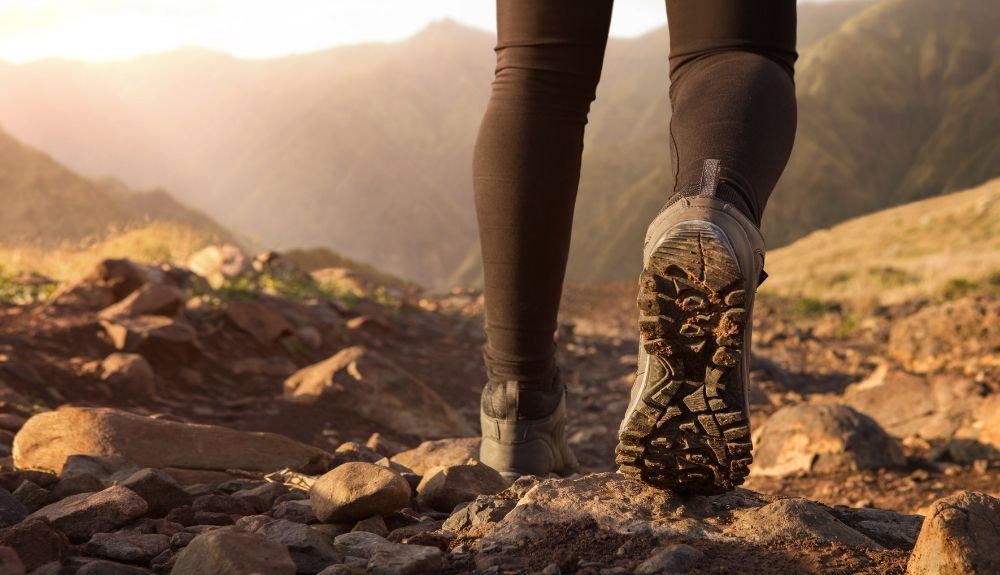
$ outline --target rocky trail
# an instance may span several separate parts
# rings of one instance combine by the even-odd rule
[[[366,285],[363,279],[334,274],[353,289],[333,289],[273,253],[251,259],[229,248],[212,248],[188,263],[191,269],[110,259],[44,301],[0,306],[0,574],[141,574],[562,573],[602,575],[672,573],[1000,573],[1000,297],[984,295],[866,309],[762,296],[755,314],[752,403],[756,462],[745,486],[722,496],[686,498],[649,488],[614,473],[613,452],[635,365],[634,284],[569,286],[560,331],[560,359],[570,389],[571,442],[585,469],[571,478],[523,478],[511,484],[476,460],[482,299],[472,290],[440,295]]]

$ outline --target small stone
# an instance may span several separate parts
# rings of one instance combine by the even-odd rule
[[[138,566],[130,565],[104,560],[89,561],[74,573],[77,575],[151,575],[152,572],[147,569]]]
[[[247,504],[255,511],[259,513],[265,512],[271,509],[276,499],[280,496],[288,492],[288,488],[279,483],[273,483],[267,482],[255,487],[239,490],[232,494],[233,498],[243,501]]]
[[[444,523],[442,527],[447,530],[457,532],[473,526],[489,522],[497,522],[503,519],[515,506],[515,501],[499,497],[483,496],[478,496],[474,501],[454,512]]]
[[[168,474],[160,470],[151,468],[145,468],[134,473],[119,484],[124,487],[129,488],[145,500],[149,508],[148,515],[155,517],[162,517],[168,514],[172,509],[192,504],[192,496],[187,492]]]
[[[33,482],[29,481],[25,481],[11,494],[21,502],[29,513],[33,512],[59,499],[50,491],[39,486]]]
[[[367,559],[373,552],[376,546],[390,544],[386,539],[376,534],[360,531],[353,531],[337,536],[334,540],[335,549],[344,556],[353,557],[359,557]]]
[[[320,571],[318,575],[353,575],[354,571],[347,565],[343,564],[333,564]]]
[[[8,491],[0,488],[0,529],[23,521],[28,515],[28,511],[22,502]]]
[[[155,375],[153,369],[147,360],[139,354],[118,352],[110,355],[101,362],[101,379],[109,388],[113,396],[121,398],[147,398],[156,395]]]
[[[95,476],[88,474],[76,474],[62,477],[52,490],[52,494],[58,499],[63,499],[70,496],[85,493],[95,493],[104,489],[104,484]]]
[[[450,466],[464,464],[470,459],[478,459],[480,442],[480,437],[468,437],[467,438],[447,439],[425,441],[415,448],[398,453],[392,457],[391,461],[410,469],[417,475],[423,476],[432,468],[442,466]]]
[[[55,530],[43,519],[37,519],[29,518],[13,526],[0,530],[0,546],[12,547],[17,553],[27,570],[31,571],[46,563],[59,560],[69,555],[72,551],[72,545],[65,535]]]
[[[1000,573],[1000,500],[980,492],[963,491],[935,502],[926,517],[907,566],[907,575],[928,575],[942,573]]]
[[[320,520],[316,517],[311,501],[307,500],[293,500],[279,503],[272,510],[271,515],[276,519],[285,519],[299,523],[308,524],[316,523]]]
[[[389,531],[383,518],[378,515],[376,515],[357,522],[351,531],[363,531],[373,533],[385,537],[388,535]]]
[[[310,498],[317,516],[322,522],[354,521],[375,515],[385,515],[402,508],[409,503],[411,491],[409,484],[399,474],[387,469],[370,463],[350,462],[339,466],[322,476],[315,482],[310,491]]]
[[[261,536],[236,530],[217,529],[198,536],[179,553],[171,571],[172,575],[246,575],[252,573],[262,575],[295,575],[296,566],[285,546],[280,543],[269,540]]]
[[[16,550],[10,547],[0,547],[0,575],[25,575],[26,571],[25,567],[21,560],[18,556]]]
[[[281,314],[262,302],[249,300],[227,302],[224,310],[225,316],[237,327],[255,339],[258,343],[266,345],[273,343],[282,336],[294,332],[294,327]]]
[[[189,359],[197,355],[199,346],[196,331],[189,324],[170,318],[154,315],[144,315],[132,318],[121,318],[113,320],[102,320],[101,323],[117,350],[139,354],[147,358],[167,359],[175,361]]]
[[[139,563],[147,563],[162,552],[170,547],[170,537],[159,534],[105,533],[95,533],[85,546],[85,551],[88,555],[117,561]]]
[[[416,545],[408,545],[388,543],[377,547],[369,558],[366,572],[375,575],[433,575],[438,573],[442,570],[443,555],[442,551],[435,547]]]
[[[127,488],[119,486],[112,486],[100,492],[75,495],[44,507],[31,514],[28,518],[43,518],[49,520],[54,528],[66,534],[72,541],[86,542],[95,533],[111,531],[146,513],[148,508],[146,502],[139,496]]]
[[[108,480],[122,479],[139,470],[139,466],[130,460],[119,455],[77,454],[71,454],[66,459],[60,473],[61,480],[72,477],[84,475],[93,477],[103,481]]]
[[[275,520],[261,527],[257,532],[270,540],[280,543],[286,546],[291,557],[297,567],[298,573],[314,573],[318,572],[331,563],[340,561],[340,556],[336,551],[330,538],[319,532],[305,525],[285,520]]]
[[[477,461],[467,464],[436,468],[428,471],[418,486],[417,491],[420,503],[439,511],[451,512],[459,503],[473,500],[479,495],[497,493],[506,489],[508,483],[497,471]]]
[[[335,467],[347,462],[363,462],[374,463],[384,458],[381,454],[363,444],[352,442],[345,442],[338,447],[334,452],[331,467]]]
[[[673,544],[657,550],[647,559],[638,565],[635,571],[635,575],[651,575],[681,573],[686,573],[692,569],[705,558],[704,553],[690,545],[682,544]]]
[[[147,283],[120,301],[100,311],[97,316],[101,319],[110,320],[135,317],[143,315],[160,315],[170,317],[174,316],[183,306],[186,300],[185,292],[176,286],[154,283]]]

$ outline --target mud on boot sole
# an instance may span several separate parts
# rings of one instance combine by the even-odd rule
[[[679,224],[655,250],[640,278],[638,304],[640,311],[640,338],[652,370],[663,377],[648,382],[621,429],[616,455],[620,473],[653,486],[690,494],[715,494],[729,491],[743,482],[752,460],[749,421],[741,361],[746,318],[744,279],[727,239],[719,228],[705,221]]]

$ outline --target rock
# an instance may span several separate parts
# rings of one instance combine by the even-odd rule
[[[215,289],[219,289],[228,281],[245,275],[251,270],[251,265],[247,257],[239,247],[229,244],[210,246],[190,256],[187,263],[189,269],[203,278]]]
[[[102,310],[98,314],[99,319],[114,320],[136,317],[142,315],[159,315],[170,317],[174,316],[185,305],[186,297],[184,291],[174,286],[151,283],[147,283],[136,290],[120,301]]]
[[[978,455],[985,459],[991,459],[996,460],[1000,459],[1000,393],[993,393],[982,400],[972,413],[970,420],[960,429],[956,433],[957,438],[975,441],[979,444]]]
[[[70,496],[85,493],[94,493],[104,490],[104,485],[99,479],[92,475],[88,474],[79,474],[61,478],[52,491],[53,496],[57,499],[63,499]]]
[[[284,520],[275,520],[261,527],[257,532],[268,539],[286,545],[299,573],[317,573],[331,563],[340,562],[340,556],[335,550],[332,540],[328,537],[303,524]]]
[[[259,301],[240,300],[229,302],[225,305],[224,314],[234,325],[251,336],[260,344],[267,345],[275,342],[282,336],[294,332],[294,327],[283,316]]]
[[[503,519],[514,507],[516,502],[512,500],[494,496],[486,496],[480,495],[468,505],[454,512],[444,523],[442,527],[447,530],[457,532],[479,524],[497,522]]]
[[[777,500],[760,508],[743,511],[726,531],[729,536],[734,535],[757,544],[770,544],[812,538],[823,541],[839,543],[850,546],[880,547],[877,543],[833,517],[822,505],[800,498]]]
[[[306,524],[315,523],[319,521],[315,514],[311,501],[292,500],[294,501],[285,501],[278,504],[272,509],[272,516],[276,519],[285,519],[296,522]]]
[[[123,457],[115,455],[101,456],[97,455],[73,454],[67,457],[60,474],[60,480],[56,488],[57,492],[64,489],[60,487],[67,479],[82,477],[97,481],[95,492],[104,488],[100,481],[126,478],[133,473],[139,470],[138,466],[133,462]]]
[[[334,540],[335,549],[342,555],[352,557],[369,558],[377,546],[391,544],[383,537],[372,533],[359,531],[338,535]]]
[[[335,467],[343,463],[350,462],[361,462],[376,463],[385,457],[365,445],[355,442],[344,442],[334,452],[331,467]]]
[[[74,573],[77,575],[142,575],[151,574],[152,571],[138,566],[130,565],[104,560],[89,561]]]
[[[925,575],[951,573],[1000,573],[1000,500],[979,492],[964,491],[934,502],[925,520],[907,566],[907,575]]]
[[[115,348],[120,351],[136,353],[150,359],[156,359],[179,361],[189,360],[197,355],[199,348],[196,331],[189,324],[167,317],[152,315],[145,315],[132,318],[124,318],[113,320],[102,320],[101,324],[110,337]]]
[[[282,495],[288,493],[288,488],[279,483],[264,483],[255,487],[240,490],[232,494],[232,497],[244,501],[255,511],[259,513],[265,512],[271,509],[276,499]]]
[[[144,514],[148,509],[145,501],[129,489],[121,486],[113,486],[97,493],[87,493],[75,495],[44,507],[31,514],[28,518],[43,518],[48,520],[54,528],[65,534],[73,541],[86,541],[96,533],[111,531]]]
[[[30,481],[25,481],[11,494],[20,501],[29,513],[56,501],[58,498],[50,491],[45,489]]]
[[[57,531],[44,519],[29,518],[20,523],[0,530],[0,546],[14,548],[27,570],[31,571],[46,563],[58,560],[69,555],[72,551],[72,545],[65,535]]]
[[[317,575],[353,575],[354,571],[347,565],[343,564],[334,564],[327,567]]]
[[[139,354],[127,353],[112,353],[101,362],[101,380],[107,384],[116,397],[131,397],[146,398],[155,395],[156,391],[154,371],[147,360]]]
[[[177,575],[246,575],[251,573],[261,575],[295,575],[296,566],[285,546],[277,542],[269,540],[261,536],[236,530],[218,529],[200,535],[179,553],[170,574]]]
[[[478,459],[480,441],[480,437],[467,437],[463,438],[432,440],[423,442],[416,448],[398,453],[391,458],[392,462],[402,465],[412,470],[416,474],[422,476],[426,474],[429,469],[441,466],[451,466],[464,464],[470,459]]]
[[[0,489],[0,528],[8,527],[24,520],[28,515],[28,511],[20,500],[4,489]]]
[[[342,350],[328,359],[300,370],[287,379],[284,384],[284,396],[287,400],[304,404],[327,403],[350,406],[361,416],[382,423],[390,429],[403,433],[427,437],[457,435],[472,435],[469,424],[435,392],[426,385],[378,353],[359,346],[354,346]]]
[[[925,375],[912,374],[885,364],[876,369],[868,378],[861,382],[848,387],[843,396],[843,403],[874,419],[890,434],[897,437],[919,436],[925,439],[951,439],[960,427],[969,423],[971,414],[982,401],[980,386],[969,378],[957,377],[951,374]],[[904,396],[907,401],[899,401]]]
[[[132,490],[146,501],[148,508],[148,514],[153,517],[163,517],[173,509],[180,506],[190,505],[193,499],[169,474],[157,469],[146,468],[138,471],[126,478],[120,485]]]
[[[486,465],[477,461],[467,464],[434,468],[428,471],[417,487],[418,499],[420,503],[437,510],[450,512],[460,503],[473,500],[479,495],[490,495],[505,490],[508,484],[498,472]]]
[[[635,570],[635,575],[651,575],[687,573],[705,558],[705,554],[692,546],[684,544],[672,544],[657,550],[647,559],[638,565]]]
[[[207,494],[198,497],[192,502],[192,507],[197,511],[220,513],[228,515],[237,515],[242,516],[255,514],[255,510],[251,504],[242,499],[220,494]]]
[[[95,533],[85,545],[85,551],[88,555],[122,562],[147,563],[162,552],[170,547],[170,536],[159,534],[109,533]]]
[[[387,543],[376,547],[370,558],[365,572],[374,575],[432,575],[442,572],[443,554],[441,550],[436,547]]]
[[[56,306],[75,307],[86,309],[102,309],[122,299],[152,279],[148,269],[126,259],[105,259],[85,276],[57,290],[50,300]]]
[[[373,533],[387,538],[389,531],[383,518],[378,515],[376,515],[357,522],[351,531],[363,531]]]
[[[981,358],[985,359],[1000,347],[1000,300],[988,297],[968,297],[957,301],[928,306],[913,314],[893,322],[887,349],[890,355],[908,369],[915,372],[928,373],[947,367],[958,367]]]
[[[144,467],[207,470],[237,469],[269,472],[285,468],[307,471],[325,468],[331,456],[324,451],[272,433],[238,431],[219,426],[190,424],[146,417],[108,408],[63,407],[57,410],[38,414],[30,419],[16,436],[13,451],[15,465],[20,468],[44,470],[60,473],[68,456],[75,454],[118,455]],[[167,442],[162,441],[166,436],[172,439]]]
[[[906,515],[887,510],[868,508],[853,508],[842,506],[838,506],[827,510],[838,520],[883,546],[893,548],[912,549],[915,543],[923,522],[923,517],[918,515]]]
[[[323,343],[323,337],[321,332],[316,327],[310,326],[302,326],[295,330],[295,337],[305,345],[311,349],[318,349],[322,347]]]
[[[751,472],[757,475],[781,476],[801,472],[824,473],[840,471],[853,471],[885,467],[899,467],[906,463],[898,442],[886,434],[874,420],[846,406],[834,404],[815,405],[803,404],[783,408],[773,414],[762,427],[754,454],[755,465]]]
[[[266,275],[278,280],[286,282],[303,283],[310,284],[314,283],[312,276],[307,272],[303,270],[293,261],[281,253],[273,251],[268,251],[257,255],[252,263],[253,270],[259,274]]]
[[[358,462],[350,462],[339,466],[322,476],[315,482],[310,491],[310,498],[317,516],[322,522],[355,521],[375,515],[385,515],[402,508],[408,504],[411,494],[410,486],[399,474],[388,469],[370,463]]]
[[[18,556],[16,550],[10,547],[0,547],[0,575],[25,575],[26,571],[25,567],[21,560]]]

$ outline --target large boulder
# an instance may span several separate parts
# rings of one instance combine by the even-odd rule
[[[907,566],[907,575],[1000,573],[1000,500],[982,493],[966,491],[935,501],[925,520]]]
[[[237,469],[259,471],[271,471],[288,468],[310,471],[325,468],[331,455],[322,450],[273,433],[240,431],[218,426],[183,423],[151,418],[109,408],[64,407],[53,411],[38,414],[28,420],[15,437],[13,448],[14,463],[18,468],[41,470],[60,473],[68,457],[75,454],[120,456],[142,467],[217,470]]]
[[[340,406],[349,406],[358,414],[398,432],[426,437],[437,437],[473,434],[469,424],[436,393],[421,381],[379,354],[360,346],[352,346],[344,349],[328,359],[300,370],[284,382],[284,396],[287,400],[304,404],[327,403]]]
[[[318,479],[310,490],[310,497],[317,517],[324,522],[337,522],[356,521],[375,515],[387,515],[409,504],[411,493],[410,485],[401,475],[387,468],[366,462],[348,462],[335,468]]]
[[[755,464],[751,471],[756,475],[780,476],[803,472],[822,473],[903,466],[906,462],[899,443],[884,432],[875,421],[847,406],[835,404],[812,405],[804,404],[784,408],[773,414],[761,428],[754,456]]]

